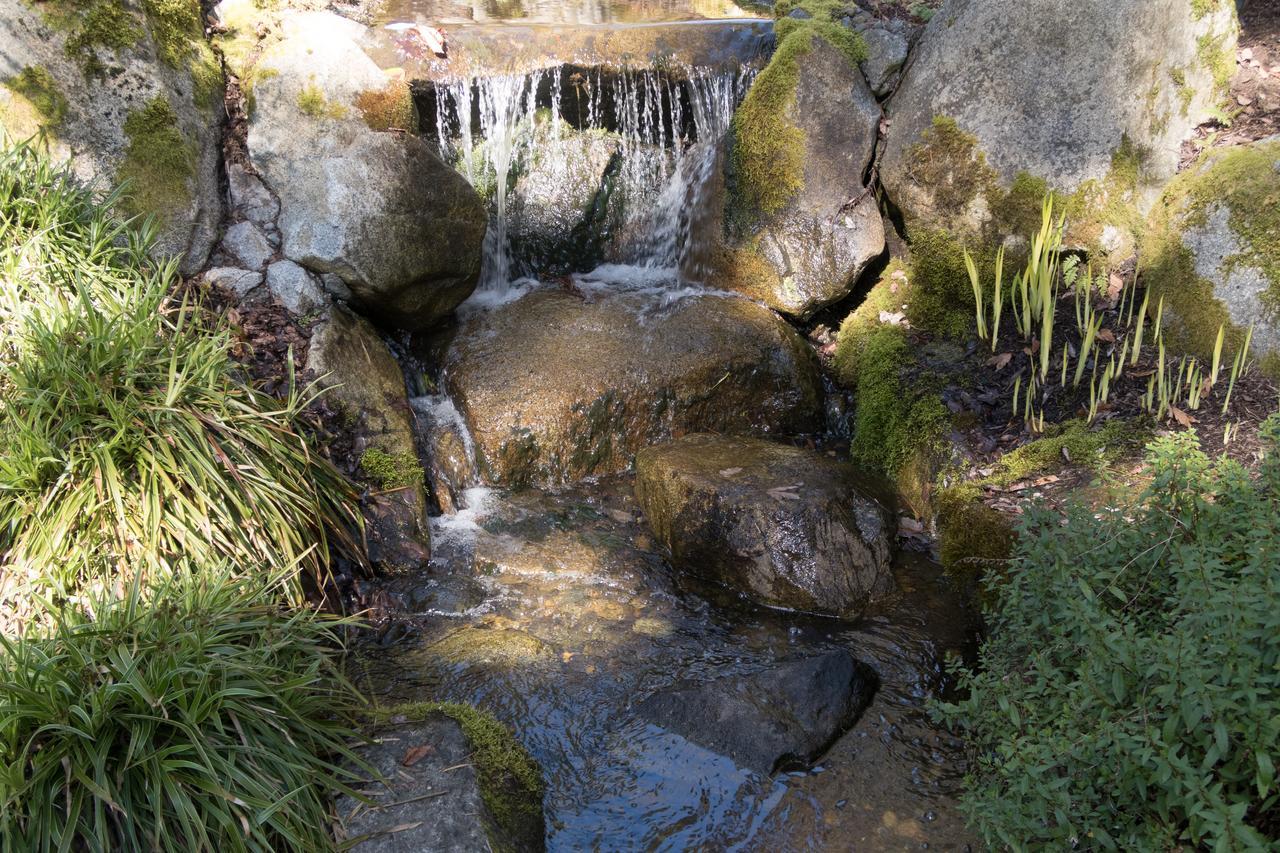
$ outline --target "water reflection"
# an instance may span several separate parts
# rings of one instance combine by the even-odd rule
[[[469,0],[388,0],[381,13],[382,22],[418,21],[448,23],[491,23],[508,21],[584,25],[611,23],[637,23],[756,17],[756,13],[727,0]]]

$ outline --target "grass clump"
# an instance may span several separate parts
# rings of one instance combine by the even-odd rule
[[[68,103],[51,74],[43,66],[27,66],[19,74],[4,81],[3,84],[6,88],[29,101],[42,119],[46,126],[55,127],[60,124],[65,117],[68,107]]]
[[[379,448],[370,448],[363,453],[360,460],[360,466],[363,472],[383,490],[394,490],[422,485],[425,477],[420,460],[412,453],[389,453]]]
[[[490,833],[495,849],[506,850],[513,841],[517,849],[526,849],[520,842],[530,841],[529,847],[541,848],[544,829],[543,801],[545,787],[540,767],[510,731],[493,716],[473,706],[442,702],[421,702],[376,709],[373,722],[383,725],[397,718],[423,720],[437,714],[449,717],[458,722],[471,748],[482,799],[496,826],[497,834]]]
[[[339,120],[345,118],[347,114],[347,108],[341,104],[329,101],[322,90],[316,84],[310,84],[302,89],[298,96],[297,103],[299,108],[304,114],[317,119],[326,119]]]
[[[330,543],[360,559],[351,535],[359,517],[352,486],[296,431],[310,395],[295,388],[280,402],[236,382],[229,336],[192,305],[173,301],[176,260],[158,264],[149,257],[155,228],[137,230],[109,213],[117,196],[97,197],[33,149],[20,146],[0,152],[0,436],[0,570],[7,575],[10,595],[62,600],[120,571],[152,577],[173,574],[180,565],[294,568],[318,581],[327,575]]]
[[[1280,730],[1280,575],[1275,570],[1280,537],[1280,459],[1273,448],[1280,437],[1280,417],[1273,416],[1261,430],[1271,449],[1255,478],[1234,462],[1211,463],[1190,432],[1159,439],[1149,448],[1153,480],[1136,505],[1117,512],[1074,506],[1064,520],[1057,511],[1033,508],[1025,517],[1015,559],[989,610],[990,633],[980,649],[980,668],[962,673],[967,699],[935,707],[941,718],[964,733],[973,755],[960,805],[972,824],[992,847],[1113,850],[1272,849],[1280,839],[1280,795],[1274,765]]]
[[[355,782],[346,713],[355,706],[355,695],[334,664],[339,623],[305,610],[286,613],[264,599],[262,584],[203,569],[179,572],[156,588],[134,583],[122,598],[96,597],[86,611],[57,611],[50,626],[19,639],[0,639],[0,847],[6,850],[304,851],[333,849],[327,800]]]
[[[194,146],[183,136],[175,113],[164,95],[157,95],[140,109],[130,113],[125,120],[124,129],[129,141],[124,160],[117,173],[117,180],[126,185],[122,197],[124,211],[133,215],[155,214],[163,220],[185,207],[192,197],[189,183],[194,175]]]

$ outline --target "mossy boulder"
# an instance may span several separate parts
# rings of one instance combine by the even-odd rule
[[[341,306],[332,307],[326,319],[313,330],[306,366],[321,386],[327,389],[326,397],[349,424],[360,463],[360,475],[371,485],[366,507],[370,558],[386,568],[415,568],[425,564],[431,553],[423,470],[417,454],[413,412],[409,406],[403,373],[387,346],[369,322]]]
[[[1236,39],[1234,3],[1199,11],[1186,0],[1092,0],[1068,4],[1052,0],[1032,0],[1019,4],[1016,15],[1003,0],[948,0],[932,18],[916,46],[908,70],[886,109],[891,123],[879,170],[888,197],[903,213],[909,227],[941,227],[971,238],[1021,234],[1019,209],[1038,213],[1037,197],[1047,189],[1071,198],[1079,244],[1115,253],[1131,247],[1135,212],[1147,212],[1176,170],[1180,143],[1211,114],[1222,98],[1218,67]]]
[[[890,503],[876,493],[876,486],[851,466],[810,450],[758,439],[694,434],[642,450],[636,458],[636,496],[656,537],[670,549],[676,567],[737,589],[752,599],[771,606],[843,616],[854,616],[893,589],[891,562],[896,530]]]
[[[338,276],[345,292],[363,312],[387,325],[418,330],[445,317],[473,291],[478,279],[487,212],[482,200],[461,175],[442,162],[425,141],[416,135],[375,130],[385,116],[374,112],[371,96],[392,98],[399,80],[383,72],[359,47],[366,28],[329,12],[285,12],[279,22],[279,39],[269,44],[240,73],[253,79],[253,105],[249,119],[248,148],[252,163],[280,203],[279,225],[285,257],[315,272]]]
[[[1280,136],[1253,143],[1211,151],[1196,166],[1180,175],[1169,187],[1159,207],[1154,211],[1144,247],[1144,279],[1164,301],[1165,330],[1179,347],[1211,359],[1219,327],[1227,325],[1226,361],[1241,346],[1248,327],[1253,326],[1252,352],[1272,375],[1280,372]]]
[[[25,0],[0,0],[0,127],[19,140],[39,134],[55,156],[66,157],[78,178],[103,185],[126,183],[120,204],[126,215],[155,215],[159,228],[156,254],[181,257],[181,270],[190,274],[202,268],[216,239],[222,207],[218,178],[223,110],[221,68],[203,36],[204,21],[198,0],[50,0],[36,5]]]
[[[723,191],[711,203],[723,210],[723,220],[710,223],[708,239],[722,241],[711,262],[711,283],[746,294],[786,314],[804,318],[849,294],[862,270],[885,249],[885,232],[874,195],[863,184],[876,142],[881,111],[859,68],[861,41],[832,43],[825,30],[806,26],[785,35],[770,63],[757,78],[733,118]],[[835,24],[827,24],[851,39],[857,36]]]
[[[737,434],[797,434],[818,428],[822,392],[815,358],[807,344],[775,314],[746,299],[714,295],[685,297],[668,304],[650,293],[610,292],[585,296],[546,288],[467,319],[450,344],[443,360],[444,380],[473,437],[481,473],[491,482],[513,485],[557,483],[629,468],[638,449],[680,433],[703,430]]]

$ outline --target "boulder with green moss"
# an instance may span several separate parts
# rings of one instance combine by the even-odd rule
[[[444,382],[473,435],[480,471],[489,481],[510,485],[560,483],[629,468],[638,449],[685,431],[716,431],[730,434],[789,435],[817,430],[821,408],[821,387],[815,357],[806,343],[780,317],[747,299],[720,295],[687,296],[666,304],[660,295],[603,290],[575,293],[546,288],[465,320],[443,359]]]
[[[1144,247],[1144,278],[1164,300],[1164,328],[1179,347],[1211,359],[1219,327],[1227,326],[1225,361],[1241,346],[1249,326],[1253,326],[1252,351],[1270,373],[1280,373],[1280,136],[1249,144],[1214,150],[1172,183],[1154,214]]]
[[[424,565],[429,557],[430,542],[423,470],[416,449],[413,413],[409,405],[403,373],[387,346],[369,322],[340,306],[333,306],[326,319],[314,328],[307,357],[308,370],[327,391],[326,398],[341,416],[354,439],[354,449],[359,455],[361,477],[369,483],[371,493],[366,504],[370,558],[386,568],[412,568]]]
[[[857,64],[866,55],[862,40],[836,23],[782,29],[784,35],[769,65],[759,74],[733,119],[724,190],[716,204],[723,207],[723,222],[710,224],[724,238],[712,261],[712,283],[743,293],[791,316],[806,317],[849,294],[862,270],[884,250],[885,234],[874,194],[863,185],[876,141],[881,111]]]
[[[886,111],[891,122],[879,172],[889,199],[902,211],[909,226],[942,227],[970,237],[1026,233],[1018,221],[1027,210],[1038,214],[1038,197],[1048,188],[1072,198],[1072,219],[1081,232],[1074,240],[1087,247],[1117,252],[1133,247],[1130,232],[1177,169],[1180,143],[1218,107],[1233,60],[1236,31],[1233,3],[1192,3],[1187,0],[1026,0],[1013,12],[1005,0],[948,0],[932,18],[916,46],[907,70]]]
[[[223,110],[221,69],[203,35],[204,21],[198,0],[52,0],[36,4],[25,0],[0,0],[0,127],[21,140],[39,133],[56,156],[66,157],[79,179],[104,185],[126,182],[120,208],[128,215],[156,215],[159,231],[156,253],[182,256],[181,269],[190,274],[203,266],[216,238],[222,206],[218,178]]]
[[[891,566],[896,524],[887,500],[850,466],[809,450],[759,439],[693,434],[640,451],[636,464],[636,496],[657,538],[669,548],[676,567],[734,588],[766,605],[852,617],[894,588]]]
[[[444,318],[473,291],[478,279],[487,212],[484,203],[463,177],[441,161],[421,137],[396,131],[376,117],[398,114],[384,98],[410,98],[404,82],[384,72],[360,49],[365,27],[330,12],[286,12],[279,17],[277,38],[245,54],[240,78],[253,80],[247,142],[250,160],[280,204],[279,221],[284,256],[316,273],[336,275],[355,304],[368,315],[397,328],[420,329]]]

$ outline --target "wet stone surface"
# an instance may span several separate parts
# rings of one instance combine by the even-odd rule
[[[379,701],[442,700],[476,704],[509,725],[546,771],[548,847],[553,850],[608,849],[725,849],[738,845],[789,850],[962,849],[971,842],[952,804],[963,770],[959,744],[930,724],[922,703],[948,685],[941,662],[947,653],[968,653],[976,626],[936,567],[907,554],[897,559],[898,593],[856,623],[760,609],[718,587],[702,587],[669,567],[632,495],[629,477],[601,479],[579,489],[506,493],[473,488],[464,494],[462,512],[434,520],[431,566],[387,582],[388,617],[394,625],[354,658],[351,675]],[[645,718],[640,706],[657,693],[714,683],[741,684],[783,662],[819,658],[834,652],[865,662],[880,685],[856,723],[808,770],[767,775],[684,737]],[[414,590],[470,589],[452,608],[414,605]],[[484,601],[459,610],[480,590]]]

